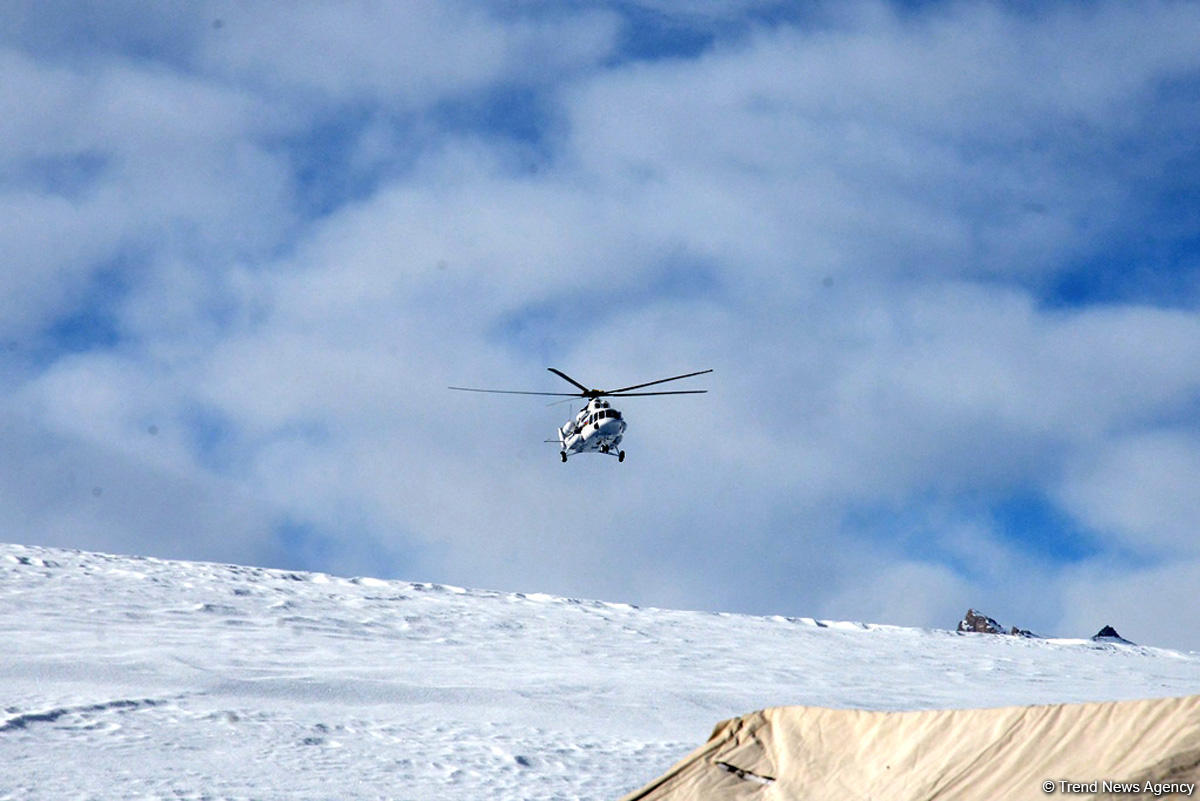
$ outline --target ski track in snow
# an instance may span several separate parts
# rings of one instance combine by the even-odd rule
[[[717,721],[767,706],[799,704],[893,710],[1143,698],[1200,693],[1200,654],[1075,640],[1039,640],[789,618],[641,609],[621,604],[204,563],[187,563],[0,544],[0,801],[80,799],[615,799],[658,775],[704,740]]]

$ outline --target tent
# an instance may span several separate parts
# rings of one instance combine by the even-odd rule
[[[894,801],[1043,799],[1059,794],[1073,798],[1170,797],[1192,795],[1200,776],[1200,695],[1181,698],[982,709],[887,712],[801,707],[770,708],[717,724],[708,742],[645,787],[624,797],[621,801],[805,801],[875,799]]]

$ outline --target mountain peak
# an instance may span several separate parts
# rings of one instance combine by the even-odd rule
[[[1106,625],[1096,633],[1098,634],[1092,636],[1092,640],[1098,642],[1106,642],[1133,645],[1136,644],[1124,638],[1110,625]]]

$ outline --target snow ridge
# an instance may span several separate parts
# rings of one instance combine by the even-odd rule
[[[155,706],[165,703],[162,699],[121,699],[76,707],[62,707],[40,712],[30,712],[13,715],[0,724],[0,733],[22,729],[36,723],[52,723],[68,716],[86,717],[94,713],[101,713],[111,711],[126,711]]]

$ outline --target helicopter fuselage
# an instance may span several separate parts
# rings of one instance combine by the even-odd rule
[[[568,454],[588,452],[606,453],[623,457],[623,453],[618,449],[627,424],[619,412],[606,401],[599,399],[592,399],[585,407],[558,429],[558,436],[564,458]]]

